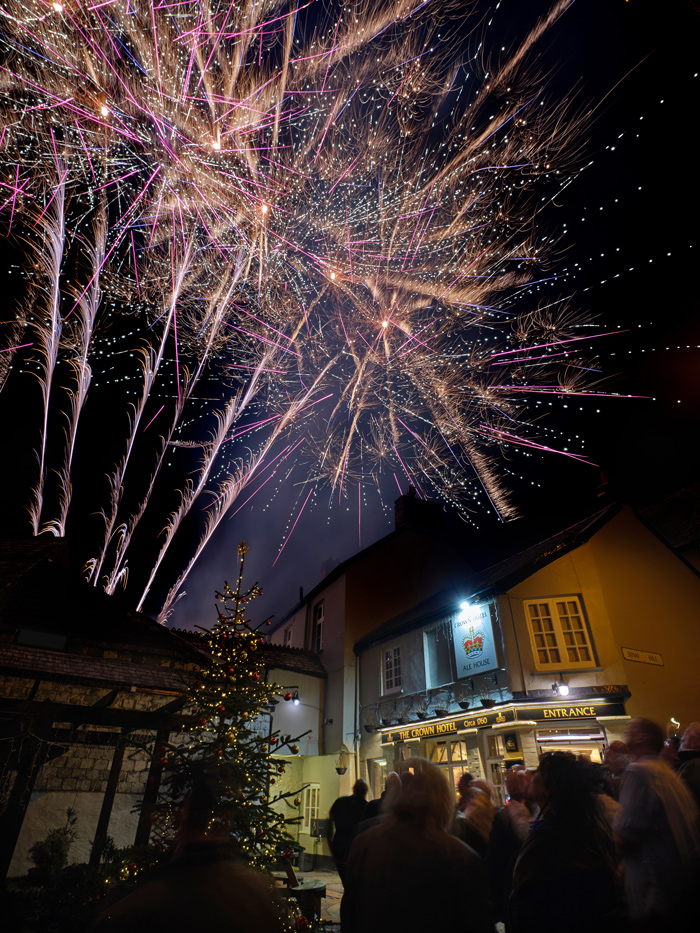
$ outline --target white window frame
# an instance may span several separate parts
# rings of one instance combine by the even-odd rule
[[[381,648],[382,670],[382,677],[383,693],[388,694],[400,692],[403,687],[400,647],[395,645],[393,648]]]
[[[575,595],[551,596],[523,601],[527,627],[533,654],[534,665],[537,670],[563,670],[575,668],[588,669],[596,667],[595,645],[588,625],[582,598]],[[554,651],[558,652],[558,660],[552,660]],[[537,607],[533,614],[532,607]],[[548,608],[543,613],[543,606]]]
[[[311,824],[313,819],[318,819],[319,815],[320,791],[320,784],[315,783],[311,783],[304,788],[302,795],[301,809],[302,823],[301,831],[306,834],[311,834]]]
[[[313,606],[312,621],[311,644],[311,650],[318,653],[323,650],[324,623],[325,621],[325,601],[322,600]]]

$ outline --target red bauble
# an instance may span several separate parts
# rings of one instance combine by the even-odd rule
[[[278,740],[276,736],[271,736],[270,739],[270,743],[272,744],[276,744]]]
[[[259,673],[258,672],[254,672],[251,674],[251,678],[255,681],[259,681],[260,677]]]
[[[292,699],[292,694],[289,692],[288,692],[283,695],[283,699],[286,701],[288,701]]]
[[[223,704],[220,704],[217,708],[218,712],[223,714],[225,712],[226,708]]]

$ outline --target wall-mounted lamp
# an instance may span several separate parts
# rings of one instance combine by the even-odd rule
[[[563,674],[560,673],[560,677],[559,682],[554,682],[552,685],[552,690],[556,695],[563,696],[569,696],[569,686],[564,682],[563,678]]]
[[[292,695],[292,700],[294,705],[299,705],[300,701],[298,691],[295,690]]]

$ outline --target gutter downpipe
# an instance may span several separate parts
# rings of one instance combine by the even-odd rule
[[[507,595],[509,611],[518,656],[519,666],[521,677],[521,684],[523,693],[527,698],[528,692],[524,677],[524,673],[518,638],[514,620],[514,617],[512,607],[511,597]]]

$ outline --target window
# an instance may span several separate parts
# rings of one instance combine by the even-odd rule
[[[424,653],[426,669],[426,682],[429,687],[439,687],[453,682],[455,678],[453,667],[454,650],[451,638],[446,636],[443,626],[424,632]]]
[[[322,651],[323,645],[324,606],[323,600],[314,607],[313,613],[312,640],[311,650],[318,652]]]
[[[579,600],[575,597],[525,602],[525,608],[537,667],[549,667],[590,666],[595,663],[593,653],[592,644]]]
[[[320,792],[320,784],[309,784],[304,790],[302,796],[301,812],[302,820],[302,833],[311,834],[311,820],[318,819]]]
[[[399,647],[384,650],[384,693],[394,692],[400,690],[402,686],[401,661]]]
[[[284,646],[291,646],[292,638],[292,625],[285,629],[284,634]]]

